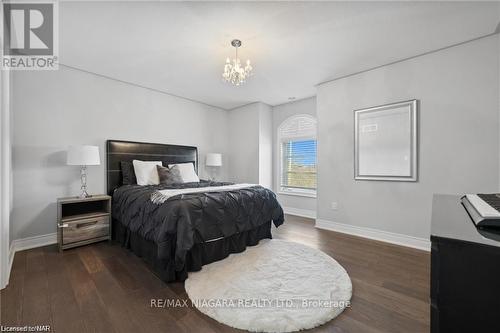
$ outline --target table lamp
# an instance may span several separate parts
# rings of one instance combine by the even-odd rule
[[[100,165],[99,146],[80,145],[82,146],[70,146],[67,153],[67,165],[77,165],[81,166],[81,172],[80,176],[81,184],[81,194],[78,196],[81,198],[86,198],[90,196],[87,192],[87,183],[86,185],[87,177],[86,170],[88,165]]]
[[[206,156],[206,160],[205,164],[206,166],[211,168],[211,178],[210,180],[214,181],[215,179],[216,168],[222,166],[222,155],[219,153],[208,153]]]

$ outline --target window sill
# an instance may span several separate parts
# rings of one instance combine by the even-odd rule
[[[279,190],[281,191],[278,191],[278,194],[283,195],[297,196],[301,197],[316,198],[317,196],[316,194],[310,193],[293,192],[283,191]]]

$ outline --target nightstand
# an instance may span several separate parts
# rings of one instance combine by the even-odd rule
[[[95,242],[111,239],[111,197],[107,195],[94,195],[87,198],[71,197],[57,199],[57,230],[59,251],[70,248]]]

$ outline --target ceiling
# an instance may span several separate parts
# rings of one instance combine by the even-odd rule
[[[62,64],[227,109],[258,101],[273,105],[289,102],[289,96],[299,99],[315,95],[315,85],[333,79],[490,34],[495,31],[500,19],[499,3],[457,2],[149,2],[62,2],[59,9],[60,27],[60,60]],[[255,73],[246,84],[236,87],[222,81],[221,74],[226,57],[235,55],[229,41],[235,38],[242,39],[243,45],[239,52],[241,60],[251,59]]]

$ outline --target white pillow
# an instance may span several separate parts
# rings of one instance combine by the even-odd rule
[[[193,182],[199,182],[200,180],[196,173],[194,169],[194,164],[192,163],[181,163],[177,164],[169,164],[169,168],[177,167],[180,173],[181,178],[184,183]]]
[[[162,166],[162,161],[147,161],[133,160],[134,171],[136,176],[138,186],[139,185],[159,185],[159,178],[156,166]]]

